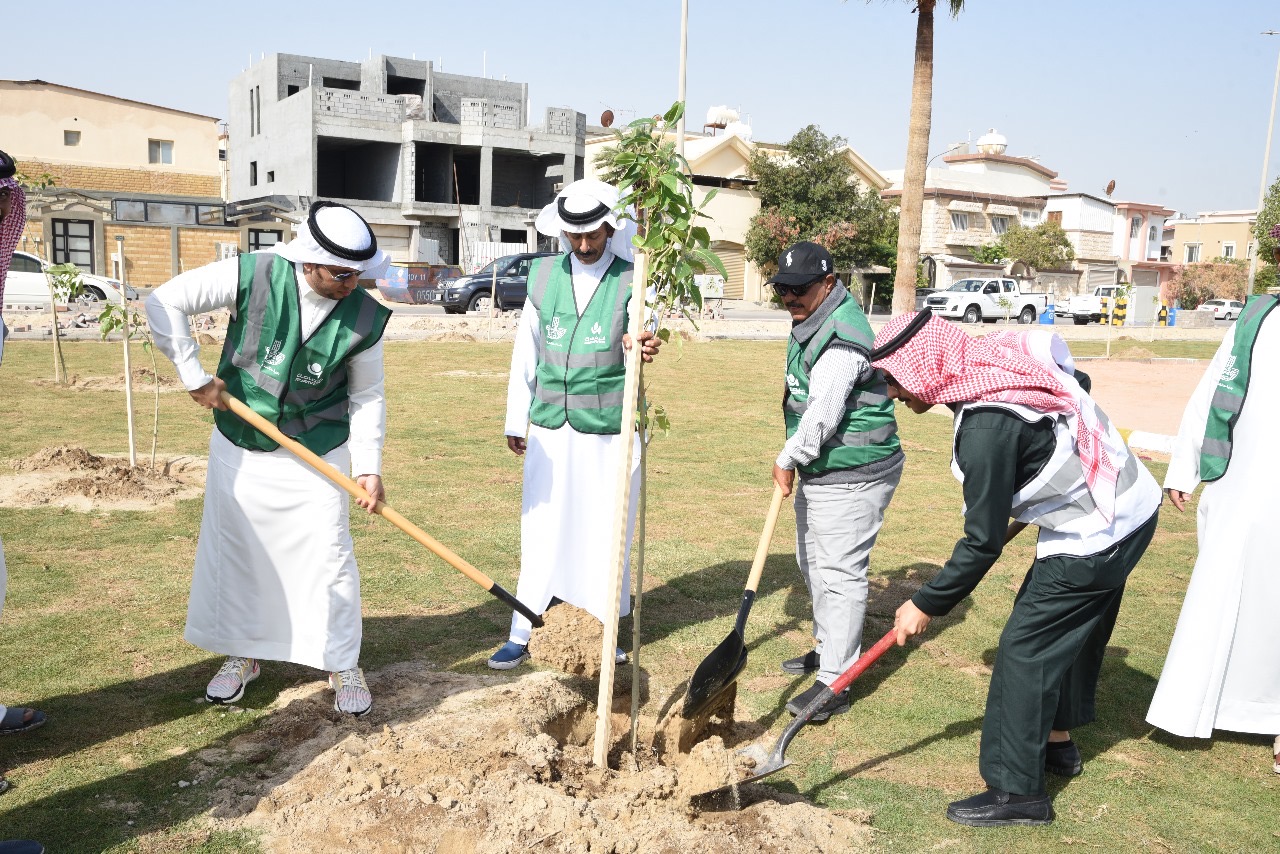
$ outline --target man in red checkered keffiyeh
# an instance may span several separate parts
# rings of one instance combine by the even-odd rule
[[[1117,476],[1130,451],[1114,432],[1109,441],[1107,426],[1098,419],[1094,406],[1073,376],[1074,364],[1064,341],[1057,334],[1044,331],[998,333],[975,339],[942,318],[932,317],[909,341],[886,357],[872,363],[892,377],[895,384],[921,403],[930,405],[987,401],[1025,405],[1040,412],[1064,414],[1075,437],[1089,490],[1102,515],[1110,522],[1114,515]],[[877,336],[874,347],[879,348],[903,331],[916,316],[905,313],[887,323]]]
[[[12,173],[3,177],[6,162],[12,163],[4,153],[0,151],[0,183],[0,312],[2,312],[5,280],[13,256],[26,222],[26,204],[25,193]]]

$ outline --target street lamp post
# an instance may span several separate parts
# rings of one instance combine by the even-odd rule
[[[1268,121],[1257,209],[1255,217],[1255,228],[1257,221],[1256,217],[1261,215],[1266,193],[1269,162],[1276,113],[1277,95],[1280,91],[1280,52],[1278,52],[1276,74],[1271,105],[1270,116]],[[1250,262],[1246,297],[1253,293],[1257,269],[1259,252],[1256,248]],[[1280,31],[1274,30],[1269,30],[1262,33],[1264,35],[1280,35]]]

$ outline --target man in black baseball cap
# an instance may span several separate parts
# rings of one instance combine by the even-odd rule
[[[794,321],[788,347],[783,408],[788,438],[773,467],[774,482],[788,496],[794,487],[797,525],[796,559],[812,598],[815,649],[781,664],[785,672],[798,675],[816,673],[816,682],[786,704],[794,715],[821,696],[829,698],[812,720],[822,720],[849,709],[848,691],[832,696],[828,686],[859,657],[866,604],[869,555],[902,472],[903,459],[893,409],[883,377],[868,362],[873,336],[865,316],[846,288],[836,278],[831,253],[814,242],[798,242],[778,257],[778,271],[769,281]]]

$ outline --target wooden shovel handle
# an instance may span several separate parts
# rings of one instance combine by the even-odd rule
[[[771,503],[757,548],[746,587],[746,591],[756,592],[762,573],[784,496],[781,487],[776,484]]]
[[[356,498],[369,499],[369,494],[355,480],[343,474],[305,446],[284,434],[273,424],[255,412],[247,405],[224,390],[220,396],[222,401],[233,413],[304,461],[317,472]],[[492,591],[495,585],[493,580],[379,499],[373,512],[383,517],[487,591]]]

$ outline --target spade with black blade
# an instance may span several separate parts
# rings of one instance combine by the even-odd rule
[[[781,487],[776,485],[734,627],[726,637],[700,664],[690,680],[681,714],[686,719],[694,718],[711,703],[726,688],[733,683],[745,666],[748,655],[745,642],[745,625],[753,603],[784,496]]]
[[[886,651],[896,642],[896,629],[890,629],[872,648],[867,651],[829,686],[824,688],[815,699],[806,706],[785,729],[763,762],[758,761],[764,750],[756,745],[739,752],[743,755],[758,760],[751,776],[692,797],[699,801],[703,801],[731,791],[737,786],[761,779],[787,767],[791,762],[785,759],[785,751],[800,729],[808,723],[813,716],[864,672]]]

